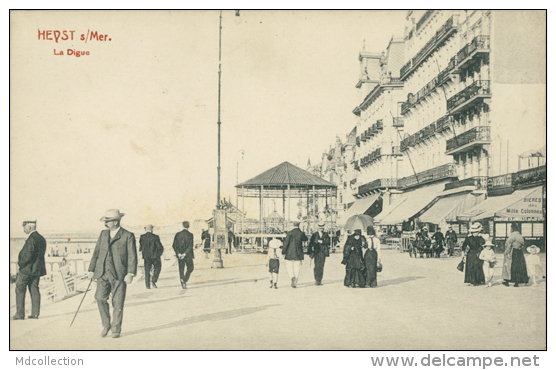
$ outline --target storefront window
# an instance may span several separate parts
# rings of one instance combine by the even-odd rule
[[[495,226],[495,234],[497,238],[503,238],[507,237],[507,234],[506,229],[507,231],[506,224],[504,223],[496,223]]]
[[[532,231],[532,224],[530,223],[522,223],[521,226],[522,231],[521,233],[523,237],[531,237],[533,236]]]

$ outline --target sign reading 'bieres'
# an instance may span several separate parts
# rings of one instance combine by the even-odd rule
[[[76,34],[76,30],[44,30],[38,29],[38,40],[45,41],[53,41],[56,43],[63,41],[72,41],[77,40],[86,43],[89,41],[97,41],[108,42],[113,40],[108,34],[103,34],[96,31],[87,30],[87,33]],[[90,51],[80,51],[70,48],[64,54],[64,50],[58,50],[54,49],[54,55],[66,55],[75,56],[77,57],[90,55]]]

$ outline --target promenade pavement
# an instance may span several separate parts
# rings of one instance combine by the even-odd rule
[[[466,286],[463,282],[464,276],[456,268],[460,258],[413,259],[395,250],[384,250],[382,258],[384,270],[378,277],[378,287],[373,289],[347,288],[343,286],[344,266],[340,264],[342,253],[333,253],[326,261],[323,286],[315,286],[310,261],[307,255],[302,267],[298,287],[292,289],[284,264],[281,264],[278,289],[270,289],[266,254],[252,253],[223,254],[225,269],[211,269],[212,261],[205,259],[202,251],[196,249],[195,268],[186,290],[181,289],[174,260],[164,261],[157,289],[146,290],[143,279],[137,279],[128,287],[121,338],[100,338],[101,322],[94,296],[95,282],[85,299],[73,326],[68,327],[83,295],[79,295],[56,303],[44,303],[39,320],[10,321],[10,350],[217,350],[226,349],[245,350],[249,349],[326,350],[350,349],[379,350],[397,349],[410,350],[541,350],[546,348],[546,282],[538,286],[506,287],[500,284],[501,263],[496,269],[495,278],[498,282],[491,288]],[[10,314],[16,313],[12,304]]]

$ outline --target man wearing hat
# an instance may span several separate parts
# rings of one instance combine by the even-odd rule
[[[303,242],[308,240],[306,234],[299,229],[300,222],[293,222],[294,228],[288,232],[284,242],[282,253],[285,257],[286,263],[286,268],[291,279],[291,286],[295,288],[299,277],[299,273],[304,256],[303,251]]]
[[[321,286],[322,282],[324,266],[326,257],[329,257],[329,249],[331,242],[330,238],[328,234],[323,231],[325,226],[324,222],[319,222],[318,227],[318,231],[314,233],[311,237],[308,248],[308,255],[313,259],[315,264],[314,269],[315,284]]]
[[[31,298],[32,306],[31,315],[27,318],[34,319],[38,319],[40,312],[40,294],[39,287],[40,277],[46,275],[45,261],[44,257],[46,249],[46,241],[36,230],[36,221],[24,221],[23,226],[24,232],[29,236],[19,254],[18,261],[19,271],[16,278],[16,304],[17,310],[13,320],[21,320],[25,318],[25,296],[28,288]]]
[[[95,295],[100,314],[103,327],[100,336],[105,337],[111,329],[113,338],[120,338],[127,284],[131,284],[137,271],[137,260],[136,243],[134,234],[120,227],[120,220],[125,214],[116,209],[106,210],[105,216],[99,220],[105,224],[107,230],[102,230],[96,244],[89,267],[89,272],[93,272],[91,277],[97,281],[97,287]],[[113,318],[111,323],[108,300],[112,294]]]
[[[140,247],[139,251],[142,252],[142,256],[144,260],[145,280],[146,288],[149,289],[152,281],[152,287],[157,288],[156,283],[161,270],[161,257],[164,251],[164,248],[161,243],[158,235],[153,234],[153,225],[148,224],[145,228],[146,233],[140,236]],[[152,278],[152,280],[150,275],[152,267],[154,267]]]
[[[453,256],[454,250],[457,243],[457,235],[455,231],[453,230],[452,226],[449,226],[445,236],[446,243],[447,245],[448,251],[447,251],[449,256]]]
[[[173,243],[173,248],[178,259],[179,273],[182,289],[186,289],[186,284],[190,276],[194,269],[194,265],[193,261],[194,257],[194,238],[192,233],[188,229],[190,225],[188,221],[184,221],[182,224],[184,229],[176,234]],[[184,270],[187,265],[187,270],[184,276]]]

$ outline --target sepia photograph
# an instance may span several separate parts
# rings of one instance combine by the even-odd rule
[[[304,350],[427,351],[547,351],[547,10],[212,10],[13,10],[9,11],[9,346],[20,365],[28,365],[18,351]],[[503,353],[505,366],[529,366],[538,360],[525,353]],[[31,354],[30,365],[56,365],[63,353]],[[426,366],[423,352],[409,361],[408,366]],[[444,366],[462,365],[456,357]],[[67,365],[80,365],[75,354]]]

